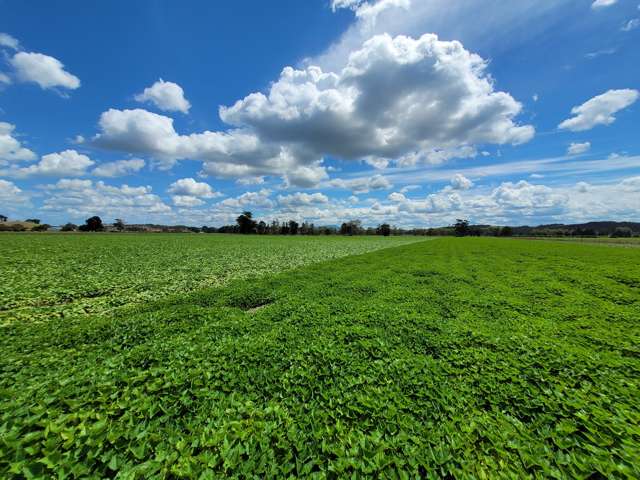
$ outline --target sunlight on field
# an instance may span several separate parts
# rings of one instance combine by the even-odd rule
[[[64,475],[135,478],[301,477],[338,478],[574,478],[637,478],[640,449],[638,438],[639,319],[640,250],[554,242],[447,238],[345,257],[254,279],[234,279],[222,286],[135,305],[106,314],[5,324],[0,335],[0,477],[22,472],[40,478]],[[303,241],[231,237],[219,239],[160,237],[139,242],[136,238],[112,240],[142,272],[158,268],[157,252],[163,252],[167,266],[178,256],[190,259],[192,267],[225,251],[246,255],[249,263],[231,263],[237,270],[262,261],[273,270],[293,263],[299,251],[315,252],[316,260],[352,248],[359,250],[383,245],[373,239],[307,239]],[[107,239],[77,237],[90,249],[69,249],[58,243],[57,262],[74,252],[100,252]],[[115,256],[92,262],[91,278],[109,276],[122,259]],[[52,258],[52,252],[40,244],[42,258]]]
[[[58,316],[101,312],[127,304],[145,302],[173,294],[187,293],[202,288],[222,285],[230,279],[260,276],[317,262],[423,240],[418,237],[258,237],[252,236],[157,234],[113,234],[69,235],[61,234],[27,235],[3,234],[0,244],[0,276],[3,280],[0,296],[0,324],[10,321],[43,319]]]

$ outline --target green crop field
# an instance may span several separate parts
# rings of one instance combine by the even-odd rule
[[[550,238],[539,237],[535,238],[528,238],[526,239],[544,240],[559,241],[580,243],[609,245],[614,246],[640,247],[640,237],[621,238],[599,237],[594,238],[588,237],[580,238],[582,237],[572,237]]]
[[[57,234],[1,234],[0,239],[0,278],[4,279],[0,287],[0,324],[18,320],[33,320],[81,313],[101,313],[124,305],[157,299],[173,293],[184,293],[208,287],[219,286],[234,278],[256,277],[324,260],[415,242],[416,237],[283,237],[260,238],[248,236],[175,234],[111,234],[107,235]]]
[[[562,242],[499,239],[443,238],[348,256],[378,247],[390,239],[273,239],[232,237],[215,247],[206,237],[36,237],[0,237],[3,267],[3,301],[10,300],[20,314],[19,321],[3,321],[0,339],[0,478],[381,478],[640,478],[640,249]],[[42,298],[57,298],[69,289],[86,299],[82,278],[111,299],[128,292],[116,283],[123,280],[136,294],[108,309],[87,300],[91,314],[43,305]],[[151,300],[142,302],[145,282],[149,282]],[[216,278],[208,288],[208,274]]]

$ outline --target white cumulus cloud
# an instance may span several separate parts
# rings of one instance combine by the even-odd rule
[[[278,202],[281,206],[289,208],[313,205],[316,204],[325,204],[329,202],[329,198],[324,194],[317,192],[312,194],[302,193],[298,192],[290,195],[279,195],[277,198]]]
[[[100,118],[100,133],[94,137],[93,143],[104,148],[154,156],[164,168],[169,168],[178,160],[190,159],[203,161],[202,173],[219,177],[238,178],[281,175],[286,184],[310,188],[327,177],[322,159],[329,156],[344,160],[376,160],[380,165],[395,161],[400,165],[424,160],[435,163],[460,155],[467,157],[475,155],[474,144],[521,144],[535,136],[533,126],[518,124],[515,119],[523,107],[507,93],[495,90],[493,81],[486,71],[487,63],[480,57],[466,50],[460,42],[440,41],[437,36],[428,34],[416,39],[404,36],[392,37],[384,34],[375,36],[352,52],[347,64],[337,72],[326,72],[318,67],[299,69],[287,67],[266,93],[253,93],[229,107],[220,107],[220,118],[232,128],[222,132],[206,131],[183,136],[174,130],[173,119],[140,109],[128,110],[107,110]]]
[[[33,82],[39,85],[43,89],[47,89],[58,87],[69,89],[76,89],[80,87],[80,79],[72,74],[64,70],[64,66],[60,61],[53,57],[39,53],[25,52],[17,52],[10,60],[10,64],[12,65],[19,80],[26,82]]]
[[[143,92],[135,96],[135,100],[142,103],[147,102],[152,103],[161,110],[166,111],[177,111],[187,114],[191,106],[190,102],[185,98],[183,89],[177,84],[160,79],[150,87],[145,88]]]
[[[461,174],[456,174],[451,180],[451,185],[453,189],[458,190],[468,190],[474,185],[472,181]]]
[[[402,193],[396,192],[392,193],[388,195],[388,200],[392,202],[400,202],[398,203],[406,202],[407,200],[406,196]]]
[[[614,114],[623,109],[628,107],[638,100],[640,94],[637,90],[629,89],[621,89],[619,90],[610,90],[605,93],[592,98],[583,104],[572,108],[571,113],[575,116],[562,122],[559,126],[560,129],[565,129],[573,131],[582,131],[589,130],[598,125],[609,125],[616,121]]]
[[[270,209],[275,206],[274,202],[270,199],[271,191],[268,189],[260,189],[262,190],[251,192],[246,192],[239,196],[234,198],[228,198],[216,204],[215,207],[231,210],[248,207],[261,207]]]
[[[186,195],[172,195],[171,198],[174,205],[178,207],[185,208],[189,208],[201,206],[206,203],[202,200],[200,198]]]
[[[209,184],[202,182],[198,182],[192,178],[185,178],[176,181],[169,186],[168,192],[175,195],[196,197],[205,198],[212,198],[216,195]]]
[[[339,178],[330,181],[329,185],[336,188],[351,190],[353,194],[367,193],[373,190],[385,190],[393,187],[392,183],[384,176],[379,174],[377,174],[370,177],[363,177],[350,180]]]
[[[9,48],[14,50],[18,50],[20,47],[19,41],[10,35],[9,34],[0,32],[0,47],[4,47]]]
[[[96,167],[92,172],[93,176],[112,178],[126,176],[140,171],[145,165],[145,161],[142,159],[135,158],[133,159],[103,163]]]
[[[325,72],[314,66],[300,71],[289,67],[284,69],[279,80],[272,85],[268,94],[254,93],[230,107],[220,109],[220,116],[226,122],[238,127],[251,128],[265,141],[303,143],[307,149],[317,154],[349,159],[365,158],[370,156],[393,159],[414,152],[457,147],[477,143],[519,144],[529,141],[534,135],[534,127],[517,125],[513,118],[520,113],[522,106],[506,93],[494,91],[490,78],[485,74],[486,64],[482,58],[469,52],[458,42],[442,42],[434,35],[428,34],[416,39],[400,36],[378,35],[369,40],[358,50],[351,54],[348,64],[339,73]]]
[[[316,164],[308,166],[304,165],[295,167],[284,174],[285,184],[287,186],[294,186],[306,188],[310,188],[316,186],[323,180],[327,179],[328,176],[324,167]]]
[[[99,122],[101,132],[93,138],[92,142],[97,146],[109,149],[153,156],[161,162],[161,167],[170,168],[178,159],[198,159],[204,161],[204,173],[229,177],[237,176],[269,174],[274,172],[281,173],[295,165],[281,157],[281,151],[278,147],[263,145],[254,133],[234,129],[228,132],[213,132],[209,131],[188,135],[181,135],[176,132],[171,118],[142,109],[124,110],[111,109],[102,113]]]
[[[87,169],[96,163],[87,156],[82,154],[74,150],[66,150],[61,152],[48,154],[43,156],[38,163],[31,166],[12,170],[4,173],[5,175],[14,176],[18,178],[37,176],[50,176],[67,177],[82,176],[87,173]]]
[[[308,60],[308,64],[318,65],[329,70],[336,71],[348,61],[350,53],[357,49],[367,39],[376,34],[404,35],[419,36],[426,32],[433,32],[439,34],[441,38],[456,39],[466,45],[482,51],[492,51],[494,56],[507,49],[518,48],[553,25],[548,20],[567,13],[562,11],[567,6],[575,4],[575,0],[521,0],[510,2],[502,0],[412,0],[409,8],[388,8],[378,12],[374,23],[363,17],[357,18],[339,39],[317,57]],[[334,6],[356,10],[364,1],[343,0],[334,2]],[[379,4],[378,0],[368,0],[368,4]]]
[[[0,179],[0,201],[3,206],[3,210],[7,205],[10,209],[14,205],[26,203],[28,199],[26,194],[18,187],[13,183],[6,180]]]
[[[506,182],[502,184],[492,192],[491,198],[500,206],[512,209],[522,209],[551,210],[560,209],[566,204],[567,200],[566,196],[553,190],[552,188],[542,185],[535,185],[523,180],[516,183],[510,182]]]
[[[81,218],[93,215],[98,215],[109,218],[128,218],[132,216],[143,218],[148,221],[158,215],[166,215],[171,213],[171,208],[162,201],[157,195],[153,194],[150,186],[131,187],[125,184],[120,186],[108,185],[101,181],[95,183],[90,180],[62,179],[55,184],[47,186],[45,190],[49,196],[43,201],[43,211],[64,212],[74,218]]]
[[[18,161],[25,161],[34,160],[36,157],[35,153],[29,149],[23,146],[21,142],[15,138],[14,133],[15,129],[15,125],[5,122],[0,122],[0,166],[3,166],[11,162]]]

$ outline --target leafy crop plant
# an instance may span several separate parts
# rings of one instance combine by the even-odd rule
[[[640,478],[640,288],[640,250],[583,244],[464,238],[417,243],[311,265],[257,279],[237,279],[218,287],[129,306],[108,314],[71,316],[36,322],[10,322],[0,332],[0,476],[4,478],[404,478]]]

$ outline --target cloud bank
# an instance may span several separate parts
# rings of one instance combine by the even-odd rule
[[[320,67],[285,68],[266,93],[252,93],[231,106],[220,108],[220,118],[232,128],[226,131],[208,131],[186,135],[176,132],[171,118],[141,109],[105,111],[99,119],[100,132],[93,139],[93,144],[103,148],[154,156],[163,168],[169,168],[178,160],[190,159],[203,161],[203,173],[227,178],[257,177],[267,175],[281,175],[289,185],[312,186],[327,177],[322,162],[326,157],[387,163],[409,158],[451,158],[459,153],[469,158],[475,144],[522,144],[532,139],[535,132],[533,126],[517,124],[516,118],[523,108],[509,93],[495,90],[492,78],[486,72],[487,64],[481,57],[466,50],[460,42],[440,41],[436,35],[428,34],[416,39],[404,36],[376,35],[352,53],[346,66],[338,72],[325,72]]]

